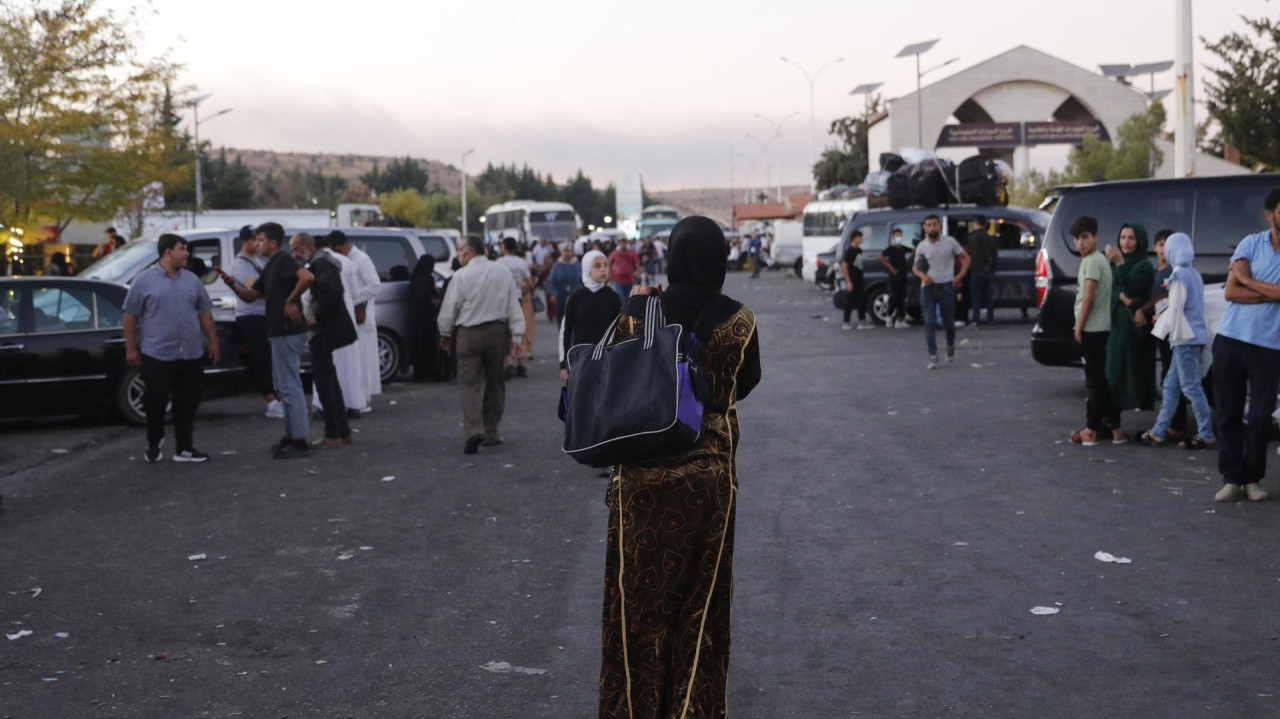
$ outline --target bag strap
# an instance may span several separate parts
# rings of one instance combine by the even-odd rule
[[[643,349],[647,350],[654,344],[658,329],[666,326],[666,321],[658,295],[652,295],[647,298],[644,319],[644,340]],[[596,361],[603,358],[604,351],[614,340],[619,322],[625,314],[625,310],[615,318],[593,350],[591,356],[591,360]]]

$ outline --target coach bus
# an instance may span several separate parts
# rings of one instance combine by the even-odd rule
[[[668,231],[681,219],[679,211],[674,207],[667,205],[651,205],[643,210],[639,223],[639,237],[643,239],[654,237],[663,232]]]
[[[514,200],[489,207],[484,216],[484,236],[487,244],[497,244],[507,237],[530,243],[543,238],[557,244],[566,241],[573,241],[577,235],[581,222],[573,207],[567,203]]]

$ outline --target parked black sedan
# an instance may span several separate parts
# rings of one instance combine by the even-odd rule
[[[123,306],[128,287],[110,282],[70,277],[0,277],[0,416],[13,417],[107,413],[113,411],[129,423],[145,424],[141,401],[144,386],[138,369],[126,365],[123,326]],[[231,323],[217,323],[222,358],[219,365],[205,368],[203,387],[205,398],[239,392],[244,386],[244,371]]]

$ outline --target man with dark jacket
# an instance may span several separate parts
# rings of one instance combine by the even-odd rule
[[[330,447],[352,443],[352,437],[341,387],[333,358],[334,351],[357,342],[358,337],[356,327],[347,311],[340,267],[329,257],[317,254],[316,241],[307,233],[298,233],[290,239],[290,252],[300,265],[305,265],[314,277],[309,293],[306,311],[307,322],[310,333],[309,343],[312,374],[325,419],[325,437],[317,443]]]
[[[972,309],[972,321],[975,326],[980,325],[982,309],[986,310],[988,324],[994,324],[994,288],[993,284],[999,247],[999,240],[988,232],[986,218],[979,217],[974,219],[971,232],[968,237],[968,248],[971,260],[970,281],[970,301]]]

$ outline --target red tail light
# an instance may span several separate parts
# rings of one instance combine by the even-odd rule
[[[814,259],[816,259],[816,267],[820,268],[823,266],[823,262],[820,257]]]
[[[1037,254],[1035,270],[1035,280],[1037,304],[1037,308],[1042,308],[1046,298],[1052,279],[1052,274],[1047,256],[1047,252],[1045,248],[1041,248]]]

